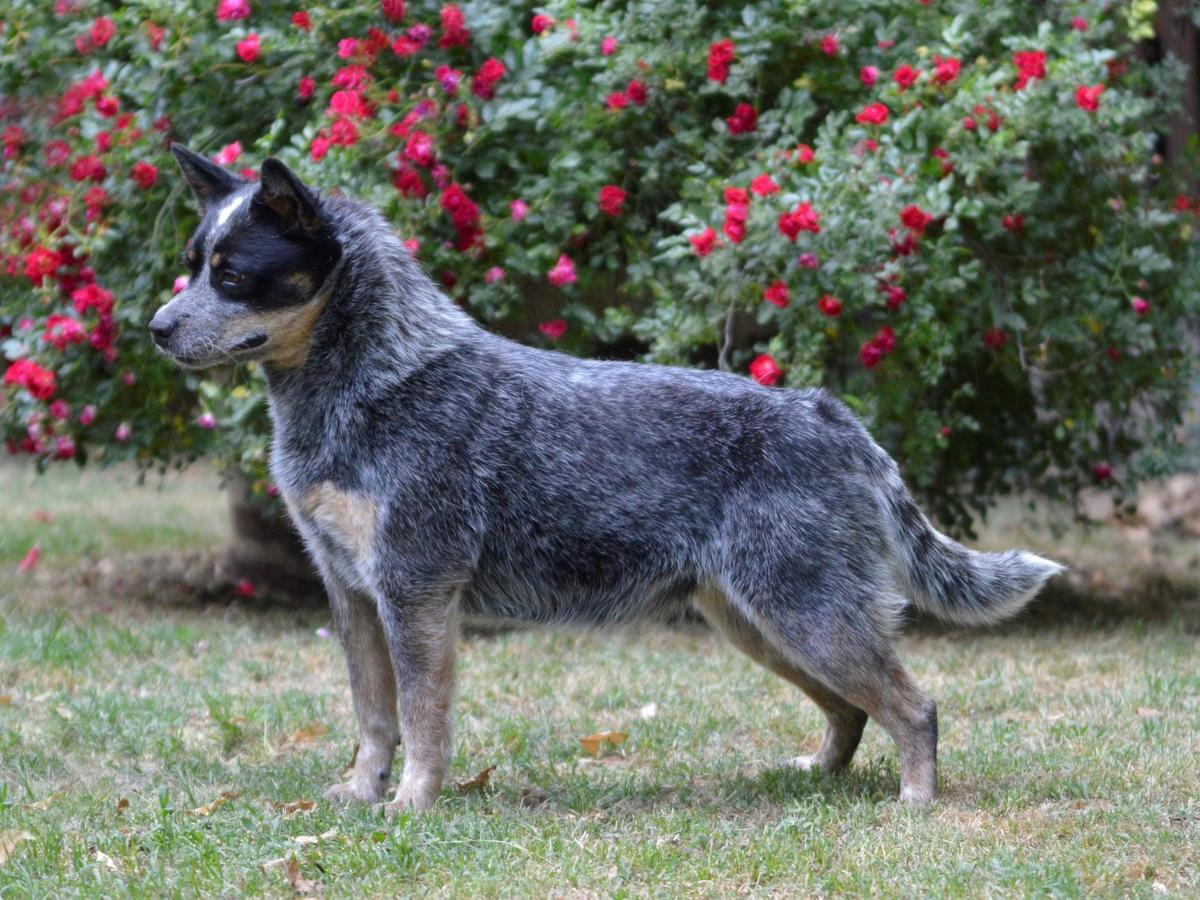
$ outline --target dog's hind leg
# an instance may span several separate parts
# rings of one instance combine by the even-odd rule
[[[720,591],[709,589],[700,592],[694,600],[708,622],[725,636],[734,646],[765,667],[803,690],[824,713],[827,723],[821,745],[814,755],[796,758],[792,764],[805,769],[818,768],[831,772],[842,770],[849,764],[858,746],[868,717],[865,711],[847,702],[786,657],[784,653],[767,641],[760,630],[736,609]]]
[[[864,590],[855,593],[834,586],[813,605],[794,604],[795,597],[757,604],[751,611],[764,636],[786,659],[806,672],[843,700],[862,710],[881,725],[895,741],[900,753],[902,801],[921,804],[936,800],[937,787],[936,770],[937,720],[935,703],[914,682],[896,656],[876,614],[881,600]]]
[[[359,742],[347,781],[330,787],[326,792],[326,797],[337,800],[379,801],[388,789],[399,732],[395,674],[382,624],[374,601],[369,597],[346,588],[335,580],[326,578],[326,584],[336,629],[344,649],[349,671],[352,699],[359,731]]]
[[[457,597],[453,591],[414,595],[382,603],[380,609],[395,669],[400,701],[400,723],[405,757],[403,773],[394,798],[384,809],[389,814],[410,809],[422,810],[432,806],[439,793],[450,762],[452,743],[451,711],[455,649],[458,634]]]

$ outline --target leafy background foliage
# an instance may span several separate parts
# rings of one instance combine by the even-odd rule
[[[268,425],[260,372],[220,373],[209,380],[175,370],[154,353],[143,325],[169,294],[195,214],[166,148],[172,138],[212,155],[238,141],[237,170],[276,154],[314,185],[361,196],[380,205],[451,295],[487,324],[525,341],[577,353],[746,370],[767,353],[785,386],[828,385],[861,414],[944,525],[961,529],[997,495],[1020,489],[1066,496],[1098,481],[1117,491],[1170,467],[1193,370],[1183,331],[1196,313],[1193,203],[1178,194],[1154,153],[1178,71],[1144,63],[1133,40],[1144,38],[1156,4],[885,0],[724,2],[464,3],[329,2],[305,6],[311,27],[295,25],[296,5],[273,2],[14,0],[0,16],[0,120],[6,151],[0,174],[0,348],[6,364],[30,358],[57,375],[53,400],[11,384],[0,398],[0,422],[11,447],[42,459],[133,458],[145,466],[182,464],[206,452],[250,473],[264,492]],[[91,340],[58,348],[44,340],[49,314],[67,314],[94,331],[97,311],[76,312],[70,294],[91,279],[114,295],[114,344],[98,351]],[[819,217],[819,229],[782,234],[780,216],[807,202]],[[1015,53],[1044,51],[1044,75],[1019,89]],[[68,116],[62,99],[97,70],[108,83]],[[44,279],[26,275],[31,253],[73,249]],[[724,82],[709,76],[710,46],[729,39],[735,50]],[[728,188],[750,191],[740,204],[744,238],[728,233]],[[489,58],[504,64],[490,99],[471,88]],[[74,180],[73,164],[92,155],[104,166],[99,180]],[[755,128],[738,132],[729,122],[741,103],[755,108]],[[616,216],[600,207],[606,185],[626,192]],[[886,123],[866,124],[858,116],[872,102],[888,107]],[[692,241],[711,227],[718,245],[701,257]],[[51,141],[66,141],[69,160],[56,166],[46,151]],[[787,284],[786,307],[763,300],[773,282]],[[148,188],[131,177],[138,162],[159,170]],[[566,254],[577,280],[547,279]],[[893,77],[906,64],[921,72],[906,90]],[[1092,110],[1077,90],[1104,84]],[[112,22],[112,37],[96,41],[98,18]],[[934,76],[947,59],[959,62],[950,79]],[[840,315],[821,311],[824,296],[837,297]],[[50,410],[54,398],[71,407],[63,420]],[[470,37],[455,40],[454,9]],[[255,34],[258,56],[238,48]]]

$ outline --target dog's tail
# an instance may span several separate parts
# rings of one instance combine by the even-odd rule
[[[1048,579],[1066,568],[1062,565],[1024,551],[989,553],[972,551],[942,534],[932,527],[905,487],[893,462],[888,458],[888,470],[882,490],[885,513],[890,522],[901,589],[917,608],[948,622],[973,625],[993,623],[1015,614],[1034,598]]]

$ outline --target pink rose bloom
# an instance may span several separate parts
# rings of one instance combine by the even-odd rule
[[[603,39],[601,47],[602,55],[606,57],[613,55],[616,51],[618,47],[618,40],[612,36],[608,36]]]
[[[96,407],[91,404],[87,404],[82,410],[79,417],[80,424],[84,426],[89,426],[94,422],[96,415]]]
[[[251,13],[251,8],[249,0],[220,0],[217,11],[218,19],[222,21],[229,21],[245,19],[249,17]]]
[[[577,275],[574,263],[566,254],[561,254],[555,266],[548,272],[547,277],[551,284],[560,287],[576,282]]]
[[[114,436],[118,443],[125,443],[132,437],[132,428],[128,423],[123,422],[118,425],[114,433]]]
[[[206,412],[198,416],[197,423],[201,428],[209,430],[215,429],[217,423],[214,415],[210,413]]]
[[[221,165],[231,165],[236,162],[242,152],[242,145],[236,141],[223,147],[214,158],[214,161]]]
[[[529,209],[528,204],[523,200],[518,198],[510,202],[511,215],[514,222],[521,222],[527,216]]]
[[[485,275],[485,284],[492,285],[503,280],[505,276],[505,270],[502,268],[497,266],[489,269]]]
[[[878,69],[875,66],[870,65],[863,67],[860,71],[860,79],[865,86],[872,86],[876,84],[880,74]]]

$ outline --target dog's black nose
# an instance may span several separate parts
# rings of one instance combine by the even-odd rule
[[[148,325],[154,340],[157,344],[162,345],[168,340],[179,324],[179,319],[170,319],[156,315]]]

